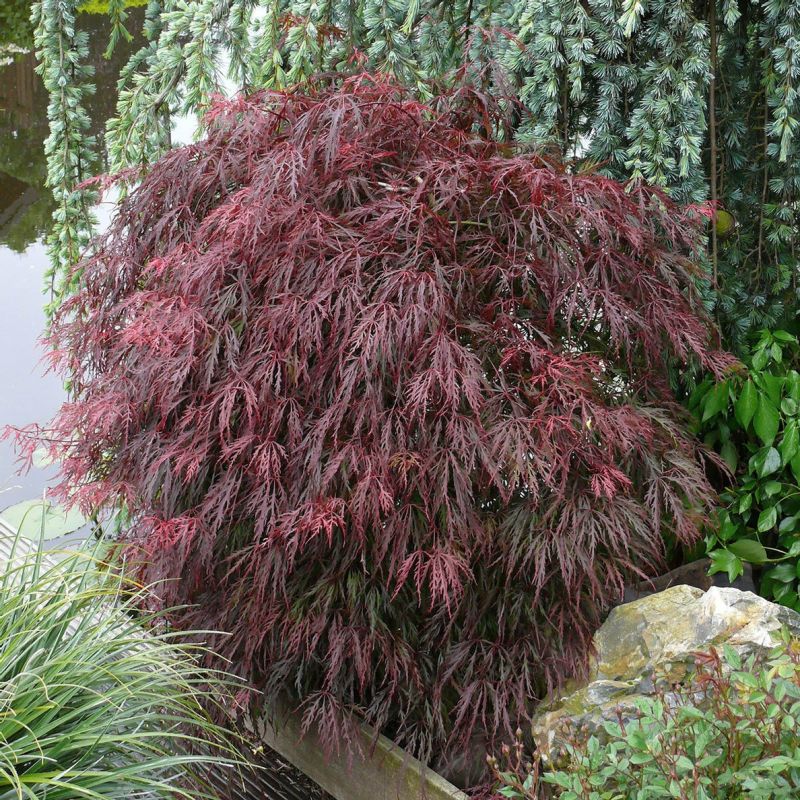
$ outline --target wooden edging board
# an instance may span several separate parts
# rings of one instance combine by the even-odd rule
[[[467,795],[433,770],[426,767],[402,748],[384,736],[378,735],[368,725],[363,725],[360,733],[362,750],[365,756],[348,758],[346,754],[326,758],[317,736],[310,732],[303,736],[299,715],[280,709],[270,720],[263,716],[250,721],[255,733],[266,744],[313,780],[336,800],[468,800]]]

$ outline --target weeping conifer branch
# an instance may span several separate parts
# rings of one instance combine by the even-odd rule
[[[86,63],[88,55],[88,36],[77,28],[77,0],[43,0],[34,7],[33,20],[35,28],[34,39],[39,65],[37,69],[49,94],[48,115],[50,134],[45,143],[48,172],[48,186],[53,194],[56,205],[53,230],[47,242],[51,265],[46,277],[50,296],[48,309],[51,313],[74,288],[69,269],[79,261],[90,241],[93,224],[91,207],[96,195],[89,189],[79,188],[83,181],[91,175],[96,162],[95,139],[88,134],[90,121],[85,109],[86,98],[95,90],[90,80],[94,69]]]

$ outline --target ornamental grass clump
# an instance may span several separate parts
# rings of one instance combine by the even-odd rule
[[[55,420],[52,449],[63,464],[65,483],[85,506],[125,505],[133,520],[127,541],[146,581],[163,581],[166,604],[187,606],[175,623],[228,632],[214,646],[270,696],[288,691],[331,748],[345,740],[356,714],[423,757],[457,752],[476,730],[491,738],[514,728],[542,692],[580,669],[602,612],[620,597],[627,576],[655,571],[663,559],[664,538],[694,542],[712,496],[699,451],[669,390],[669,364],[693,362],[720,375],[725,367],[694,294],[690,254],[696,229],[661,192],[569,170],[534,153],[515,153],[486,134],[502,123],[489,102],[460,90],[428,107],[389,81],[362,75],[335,89],[320,81],[305,92],[265,93],[214,105],[205,140],[166,154],[122,203],[108,231],[76,271],[79,289],[54,318],[51,341],[57,366],[70,378],[73,397]]]
[[[87,552],[63,554],[58,561],[49,561],[37,552],[21,554],[25,541],[19,538],[10,548],[0,547],[0,800],[131,800],[194,800],[217,797],[211,789],[209,768],[229,772],[229,780],[235,780],[240,759],[232,738],[209,715],[236,687],[230,680],[201,666],[206,653],[202,647],[180,643],[172,633],[154,630],[155,617],[144,617],[139,610],[146,592],[113,575],[107,566]]]

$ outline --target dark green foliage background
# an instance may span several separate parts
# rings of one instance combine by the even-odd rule
[[[26,48],[31,46],[33,41],[31,18],[32,3],[28,0],[4,0],[0,5],[0,44],[11,44]]]

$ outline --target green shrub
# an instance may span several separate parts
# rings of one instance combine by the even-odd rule
[[[762,566],[760,593],[766,597],[800,611],[799,583],[800,575],[800,389],[800,374],[795,367],[800,359],[797,337],[785,331],[761,331],[745,363],[746,369],[720,382],[707,381],[699,386],[689,401],[699,420],[699,432],[707,444],[717,450],[735,476],[735,482],[721,496],[723,505],[717,526],[707,536],[707,546],[713,563],[712,571],[726,571],[732,580],[742,573],[743,561]]]
[[[504,750],[504,767],[489,759],[500,785],[497,796],[509,798],[557,798],[561,800],[653,800],[671,797],[686,800],[787,800],[800,796],[800,642],[787,640],[757,665],[753,656],[743,665],[737,653],[727,646],[722,657],[715,651],[698,657],[696,675],[688,685],[658,692],[653,699],[639,701],[635,719],[606,724],[604,742],[594,736],[568,744],[565,767],[557,771],[542,771],[542,760],[521,767],[521,744]]]
[[[142,592],[127,586],[87,553],[74,553],[53,564],[38,555],[4,554],[0,549],[0,800],[57,800],[137,798],[144,800],[211,797],[205,775],[209,766],[234,768],[232,740],[212,720],[207,710],[230,694],[222,677],[200,667],[201,648],[178,643],[168,632],[145,632],[143,619],[134,617]],[[13,546],[17,551],[25,545],[19,538]]]

